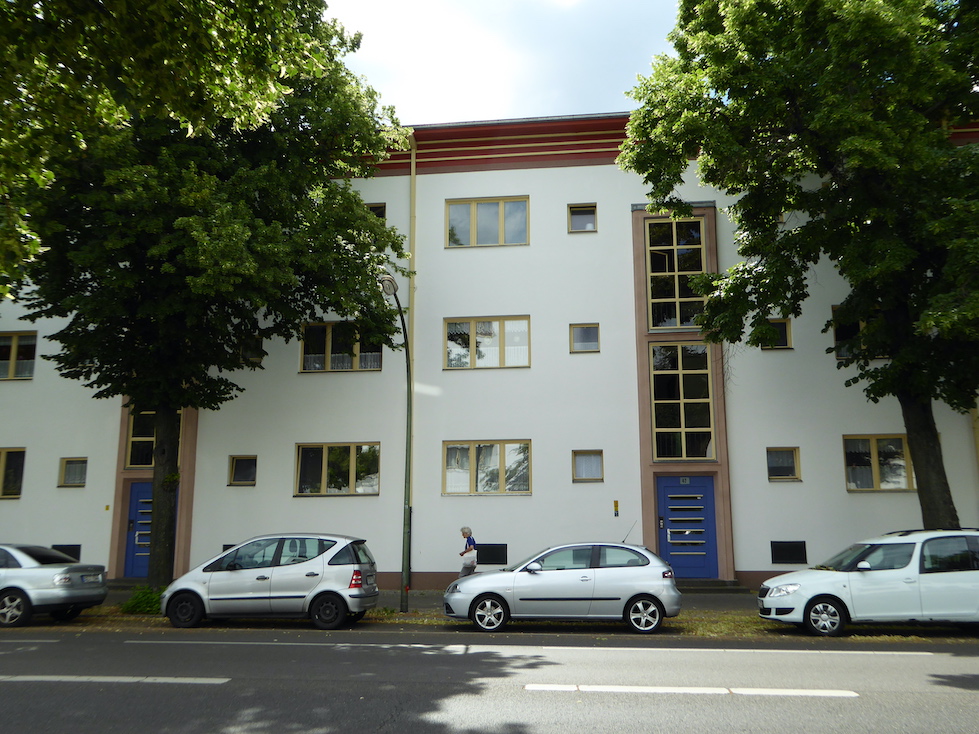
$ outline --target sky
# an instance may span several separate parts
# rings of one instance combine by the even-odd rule
[[[348,67],[381,94],[381,104],[394,106],[400,123],[407,125],[623,112],[637,106],[625,93],[636,85],[637,75],[648,75],[653,56],[672,51],[666,37],[675,24],[676,0],[328,0],[327,15],[337,18],[347,31],[364,34],[360,50],[344,59]]]

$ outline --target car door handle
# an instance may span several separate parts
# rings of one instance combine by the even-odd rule
[[[591,577],[587,576],[581,576],[579,581],[586,582],[591,580]]]
[[[913,578],[908,578],[904,579],[904,582],[908,584],[911,584],[915,583],[916,580]]]
[[[269,577],[264,575],[259,575],[261,576],[256,577],[256,580],[260,581],[269,580]]]
[[[312,572],[312,571],[305,574],[306,577],[315,577],[319,575],[318,572]]]

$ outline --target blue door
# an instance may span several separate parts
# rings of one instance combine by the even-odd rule
[[[130,485],[130,495],[125,563],[125,578],[147,578],[151,537],[150,533],[152,512],[152,482],[135,482]]]
[[[659,555],[671,565],[677,578],[717,578],[717,551],[713,476],[690,476],[686,477],[657,477],[657,504],[659,520]]]

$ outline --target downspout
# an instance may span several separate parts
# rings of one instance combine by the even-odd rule
[[[409,192],[409,218],[408,249],[410,257],[409,265],[408,300],[408,324],[404,336],[406,346],[407,380],[407,414],[405,460],[405,489],[403,527],[402,568],[400,609],[403,613],[408,611],[408,594],[411,582],[411,547],[413,491],[413,400],[414,396],[413,363],[414,350],[412,344],[414,331],[415,309],[416,231],[417,189],[416,182],[417,142],[413,132],[409,137],[410,149]]]

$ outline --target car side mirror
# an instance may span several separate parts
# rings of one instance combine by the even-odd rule
[[[524,570],[529,572],[534,573],[538,572],[542,570],[542,566],[540,563],[535,561],[527,565]]]
[[[856,569],[860,571],[869,571],[873,569],[871,565],[867,560],[863,560],[857,563]]]

